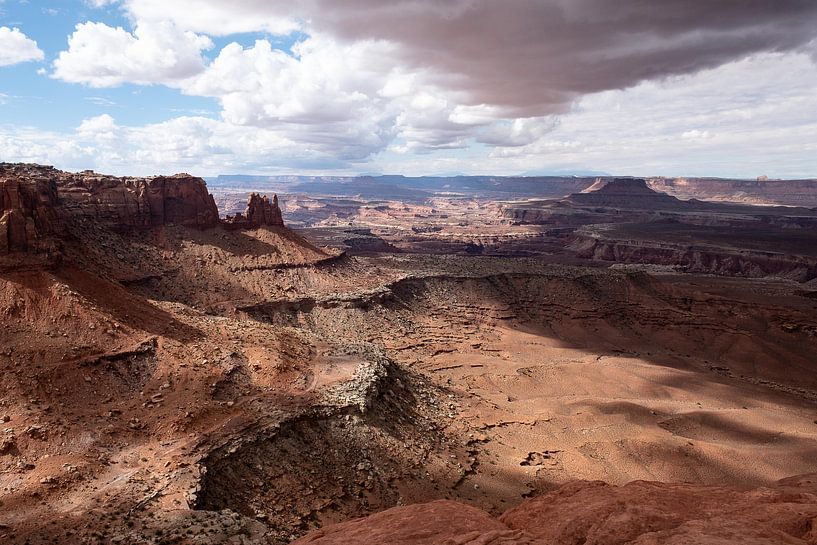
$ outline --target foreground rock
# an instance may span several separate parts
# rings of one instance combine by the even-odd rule
[[[428,503],[393,508],[369,517],[331,526],[314,532],[295,542],[296,544],[347,545],[383,543],[388,544],[434,545],[441,544],[513,544],[532,543],[531,537],[523,532],[511,530],[503,523],[481,510],[451,500],[441,500]]]
[[[817,543],[817,475],[805,475],[780,481],[767,488],[744,490],[734,488],[636,481],[619,487],[600,482],[577,481],[565,485],[553,492],[528,500],[496,519],[474,508],[448,501],[394,508],[367,518],[336,525],[313,532],[294,543],[319,545],[385,543],[396,545],[439,544],[443,543],[484,545],[571,544],[601,545],[650,544],[812,544]]]

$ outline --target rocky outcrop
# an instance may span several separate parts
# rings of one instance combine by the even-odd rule
[[[677,213],[687,213],[695,207],[691,203],[651,189],[643,179],[627,178],[617,178],[612,180],[601,178],[584,191],[572,194],[562,200],[542,201],[523,201],[502,206],[502,215],[517,224],[535,224],[569,226],[577,226],[591,223],[631,221],[634,213],[650,216],[657,211]]]
[[[281,210],[279,206],[277,195],[273,195],[272,201],[266,195],[262,196],[256,193],[252,193],[249,198],[245,212],[243,214],[239,213],[233,216],[228,216],[223,222],[226,228],[237,229],[254,229],[264,226],[284,226]]]
[[[0,164],[0,254],[34,249],[43,242],[46,237],[59,233],[63,227],[57,212],[57,191],[55,182],[45,179],[22,179],[8,173]]]
[[[764,251],[746,248],[739,248],[711,245],[702,240],[700,244],[676,243],[666,241],[618,238],[616,233],[599,225],[577,230],[568,246],[580,258],[628,264],[644,264],[668,266],[688,272],[753,278],[772,277],[786,278],[799,282],[807,282],[817,277],[817,257],[781,251]]]
[[[116,229],[147,228],[170,224],[182,225],[202,229],[214,227],[219,223],[218,209],[213,198],[208,192],[204,180],[187,174],[141,178],[106,176],[87,171],[79,174],[59,173],[57,185],[61,205],[66,214],[88,218]]]
[[[496,519],[475,508],[447,501],[393,508],[365,519],[355,520],[317,530],[294,542],[298,545],[361,545],[371,543],[388,543],[394,545],[418,545],[446,543],[465,545],[576,545],[638,545],[678,543],[713,544],[737,543],[760,545],[817,543],[817,475],[807,475],[782,480],[766,488],[746,489],[731,487],[637,481],[621,486],[612,486],[602,482],[575,481],[552,492],[526,501]]]
[[[106,176],[89,171],[71,173],[40,165],[0,163],[0,254],[23,251],[36,252],[46,249],[75,221],[90,221],[102,227],[119,231],[149,228],[172,224],[204,229],[219,225],[218,209],[203,179],[186,174],[142,178]]]

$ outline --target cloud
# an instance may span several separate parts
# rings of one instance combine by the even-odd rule
[[[710,175],[754,177],[765,172],[773,177],[813,176],[817,167],[817,72],[806,54],[763,54],[695,74],[639,84],[633,88],[592,94],[581,99],[570,112],[558,117],[558,123],[551,117],[497,121],[491,107],[463,107],[436,95],[421,96],[409,81],[398,95],[387,98],[399,112],[430,112],[429,117],[388,118],[396,135],[373,138],[367,117],[356,126],[352,119],[337,123],[309,125],[268,120],[259,125],[240,125],[230,121],[188,115],[161,123],[137,126],[120,125],[110,115],[87,119],[74,131],[58,133],[0,125],[0,148],[6,161],[38,161],[76,170],[87,168],[121,174],[150,174],[189,171],[203,176],[227,172],[267,173],[290,172],[318,173],[333,170],[349,173],[364,171],[397,172],[414,175],[457,172],[483,174],[586,170],[638,175]],[[485,141],[485,146],[456,147],[451,144],[471,138]],[[704,141],[681,136],[692,131],[710,136]],[[435,131],[449,131],[447,138],[434,139]],[[450,120],[456,121],[458,130],[451,129]]]
[[[259,32],[267,32],[278,35],[285,35],[301,28],[302,23],[297,20],[299,14],[293,9],[298,2],[285,2],[257,0],[241,0],[228,2],[212,1],[169,2],[165,0],[125,0],[125,6],[133,18],[140,21],[162,21],[171,20],[184,29],[213,36],[225,36],[238,33]]]
[[[44,163],[77,170],[88,168],[123,175],[147,175],[159,173],[190,172],[206,175],[238,170],[247,171],[305,169],[355,169],[355,156],[360,154],[351,143],[339,154],[336,142],[329,137],[323,142],[316,140],[309,146],[291,139],[285,131],[233,125],[223,121],[195,116],[181,116],[164,122],[137,126],[120,125],[107,113],[82,121],[74,131],[63,132],[43,131],[26,127],[0,125],[0,145],[3,160]]]
[[[171,22],[165,22],[138,24],[132,34],[120,27],[112,27],[102,23],[89,22],[78,24],[68,40],[68,50],[61,52],[54,62],[53,77],[69,82],[86,84],[92,87],[112,87],[127,82],[146,84],[162,83],[169,84],[192,76],[204,70],[206,64],[201,52],[212,47],[212,41],[207,37],[179,29]]]
[[[420,71],[408,74],[392,64],[394,47],[382,41],[361,41],[343,44],[321,37],[311,37],[296,44],[292,55],[273,48],[268,40],[260,40],[246,49],[236,43],[226,45],[215,60],[200,74],[181,83],[180,87],[186,94],[218,98],[222,106],[222,118],[230,124],[274,128],[307,145],[337,143],[339,158],[357,160],[378,153],[396,141],[395,146],[405,151],[426,151],[434,149],[465,147],[482,129],[502,118],[501,113],[488,106],[465,106],[460,103],[462,97],[427,82]]]
[[[815,68],[809,59],[817,50],[817,3],[810,0],[710,2],[704,10],[698,0],[617,0],[510,0],[506,2],[415,0],[333,2],[329,0],[191,0],[185,3],[162,0],[122,0],[133,31],[97,23],[79,24],[54,64],[53,77],[99,88],[127,83],[168,85],[188,95],[214,98],[221,106],[221,119],[187,116],[144,127],[103,127],[64,136],[80,150],[94,150],[100,165],[180,165],[239,165],[236,170],[293,165],[345,169],[369,162],[385,165],[428,165],[429,169],[514,171],[538,170],[544,163],[626,172],[640,165],[658,170],[678,168],[683,159],[724,172],[726,158],[737,159],[741,150],[752,156],[745,169],[764,156],[789,161],[784,169],[801,172],[811,163],[794,155],[805,151],[817,106],[800,82],[814,80]],[[275,40],[261,39],[249,46],[229,42],[209,61],[202,53],[214,46],[209,37],[256,32],[289,35],[298,40],[289,52],[274,48]],[[778,130],[788,130],[794,142],[787,151]],[[423,154],[423,163],[409,163],[408,154]]]
[[[37,42],[29,38],[17,28],[10,28],[4,26],[0,28],[0,67],[30,61],[42,60],[45,57],[43,51],[38,47]]]
[[[508,115],[530,117],[566,112],[574,100],[586,94],[630,87],[642,81],[692,73],[760,52],[795,50],[817,37],[817,4],[809,0],[714,2],[702,9],[699,0],[667,0],[662,2],[591,0],[510,0],[506,2],[415,0],[337,2],[329,0],[238,0],[228,3],[217,0],[193,0],[183,3],[169,3],[163,0],[126,0],[126,8],[137,21],[172,20],[182,28],[213,34],[265,31],[281,34],[297,28],[311,35],[325,35],[341,43],[384,40],[394,47],[392,62],[407,69],[428,71],[439,86],[467,94],[467,104],[490,104],[507,109]]]
[[[773,53],[755,56],[691,75],[669,78],[656,82],[645,82],[627,90],[615,90],[589,95],[581,99],[570,113],[560,116],[558,126],[527,146],[495,148],[480,163],[482,168],[490,170],[493,164],[497,172],[542,170],[543,166],[559,169],[592,169],[622,174],[642,175],[739,176],[751,178],[769,171],[773,177],[813,177],[817,171],[817,95],[812,91],[817,85],[817,71],[806,55]]]
[[[79,127],[77,128],[77,132],[81,134],[88,134],[97,135],[105,133],[111,133],[118,128],[112,116],[108,114],[103,114],[98,116],[83,120]]]
[[[555,128],[558,122],[555,117],[540,117],[538,118],[519,118],[506,122],[498,123],[490,127],[478,135],[477,141],[481,143],[499,147],[515,147],[528,145],[540,139]]]
[[[705,130],[701,130],[693,129],[682,133],[681,138],[688,140],[704,140],[709,138],[712,136],[709,131]]]

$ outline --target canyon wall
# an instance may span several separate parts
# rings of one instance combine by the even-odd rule
[[[741,250],[718,247],[695,246],[651,241],[609,238],[601,237],[580,230],[574,235],[570,246],[580,258],[631,264],[651,264],[677,267],[688,272],[757,278],[771,276],[788,278],[800,282],[807,282],[817,277],[817,259],[808,256],[796,255],[766,251]]]
[[[218,210],[202,179],[185,174],[144,178],[119,178],[87,172],[79,174],[57,173],[58,194],[63,211],[70,216],[86,217],[116,229],[147,228],[170,224],[176,224],[203,229],[217,226],[219,222]]]
[[[212,228],[221,224],[216,204],[203,179],[186,174],[140,178],[107,176],[90,171],[71,173],[40,165],[0,163],[0,254],[21,251],[38,251],[49,245],[49,241],[62,234],[73,221],[88,220],[99,226],[118,231],[152,228],[171,224],[200,229]],[[243,222],[229,222],[230,228],[256,228],[263,225],[284,226],[276,196],[271,200],[254,194],[248,203],[247,214]]]
[[[0,254],[31,249],[43,238],[61,232],[63,225],[56,210],[57,204],[57,191],[55,181],[40,178],[30,179],[21,179],[15,176],[9,176],[4,168],[0,165]]]
[[[781,180],[744,180],[709,178],[689,178],[685,177],[671,178],[656,177],[648,179],[648,183],[652,189],[672,195],[684,200],[695,198],[705,200],[739,202],[754,204],[769,204],[812,207],[817,206],[817,179]]]

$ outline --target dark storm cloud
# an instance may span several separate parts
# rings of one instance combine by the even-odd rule
[[[446,86],[468,92],[472,101],[506,106],[519,115],[538,115],[563,111],[577,95],[631,86],[643,80],[690,73],[759,52],[788,51],[805,46],[817,36],[817,2],[810,0],[661,0],[527,0],[438,2],[433,0],[395,1],[358,0],[350,2],[319,2],[311,14],[312,25],[347,40],[380,39],[401,43],[402,61],[419,68],[429,67]]]

